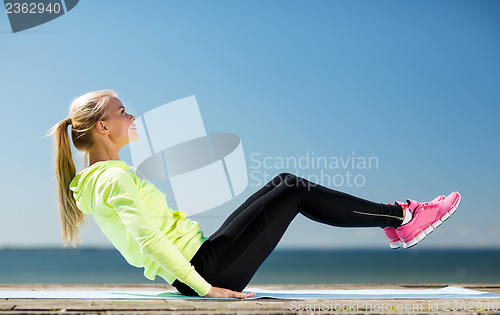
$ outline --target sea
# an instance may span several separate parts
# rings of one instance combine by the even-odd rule
[[[396,250],[368,249],[330,249],[326,250],[276,249],[261,266],[249,284],[326,284],[421,283],[451,284],[464,283],[500,283],[500,249],[400,249]],[[144,277],[142,268],[130,266],[116,249],[65,249],[0,249],[0,283],[71,283],[94,284],[119,283],[166,283],[159,275],[153,282]]]

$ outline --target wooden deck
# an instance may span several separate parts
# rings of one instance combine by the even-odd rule
[[[154,314],[172,313],[177,314],[317,314],[337,313],[344,307],[343,313],[362,314],[400,313],[411,314],[445,313],[450,314],[500,314],[500,299],[471,299],[407,300],[403,299],[387,300],[289,300],[267,299],[243,300],[212,300],[208,299],[192,300],[173,299],[155,300],[93,299],[2,299],[0,305],[0,312],[8,314]],[[111,284],[107,285],[77,284],[0,284],[0,290],[142,290],[173,290],[172,286],[153,284]],[[415,284],[349,285],[345,284],[333,285],[262,285],[255,284],[251,286],[269,289],[380,289],[441,288],[448,284]],[[452,284],[454,286],[500,294],[500,284]],[[491,307],[487,310],[488,302]]]

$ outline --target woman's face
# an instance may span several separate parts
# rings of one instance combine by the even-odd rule
[[[115,143],[118,147],[122,147],[122,146],[138,139],[137,128],[136,130],[134,122],[136,118],[134,115],[126,113],[125,108],[119,99],[114,97],[109,100],[107,107],[107,118],[105,121],[105,125],[109,133],[109,137],[113,143]]]

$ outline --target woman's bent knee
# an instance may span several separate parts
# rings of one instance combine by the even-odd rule
[[[290,176],[287,176],[283,184],[289,189],[291,189],[297,191],[303,191],[310,190],[312,186],[318,185],[309,181],[304,178],[300,177],[290,174]]]
[[[281,173],[274,178],[280,178],[282,181],[290,177],[296,177],[296,176],[290,173],[284,172],[282,173]]]

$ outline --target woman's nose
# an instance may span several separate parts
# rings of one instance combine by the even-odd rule
[[[131,116],[131,120],[134,121],[135,121],[136,118],[135,115],[129,115]]]

